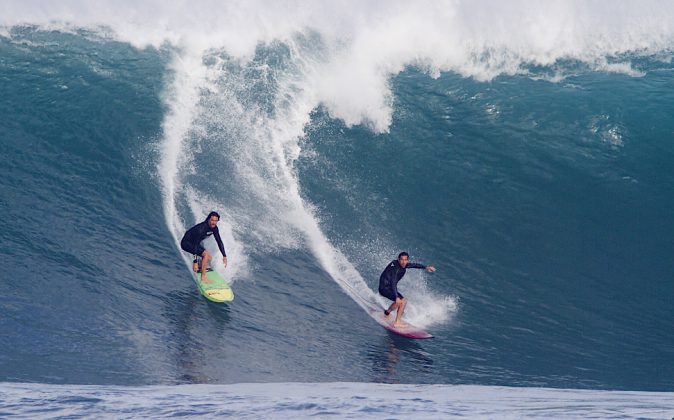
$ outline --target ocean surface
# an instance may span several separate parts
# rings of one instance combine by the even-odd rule
[[[674,418],[674,6],[669,2],[342,2],[176,2],[112,3],[9,1],[0,14],[0,354],[0,415],[118,417],[227,414],[243,417],[323,416],[620,417]],[[220,229],[230,262],[225,269],[218,257],[214,266],[232,285],[236,296],[232,305],[213,304],[199,295],[190,273],[190,257],[178,248],[182,233],[213,210],[221,213]],[[412,341],[386,333],[367,312],[389,304],[377,292],[379,273],[402,250],[410,253],[412,261],[436,266],[435,274],[410,269],[398,287],[409,300],[406,319],[435,335],[433,340]],[[164,401],[173,394],[176,406],[163,411]],[[211,406],[204,394],[214,394],[219,400]],[[214,241],[205,244],[218,255]]]

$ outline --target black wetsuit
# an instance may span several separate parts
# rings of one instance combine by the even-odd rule
[[[398,260],[393,260],[382,273],[380,277],[379,288],[379,293],[390,300],[395,301],[397,297],[402,299],[403,297],[397,290],[397,285],[400,280],[405,274],[407,268],[426,269],[425,265],[414,263],[408,263],[405,268],[401,267]]]
[[[204,221],[191,228],[186,232],[181,241],[181,248],[185,251],[201,257],[205,249],[201,243],[205,239],[209,236],[213,235],[223,256],[226,256],[225,249],[219,233],[218,227],[217,226],[212,229],[208,226],[208,221]]]

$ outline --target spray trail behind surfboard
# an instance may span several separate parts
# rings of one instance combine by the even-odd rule
[[[177,244],[187,225],[213,209],[218,209],[223,217],[220,224],[228,251],[236,263],[227,269],[230,276],[237,277],[234,270],[249,271],[245,263],[251,252],[276,252],[281,249],[308,249],[342,290],[368,313],[387,304],[367,283],[345,254],[334,246],[321,229],[320,222],[312,205],[303,198],[295,164],[300,155],[306,127],[311,123],[311,114],[320,104],[325,88],[318,75],[331,66],[329,50],[319,37],[294,34],[280,41],[258,46],[253,57],[233,57],[223,49],[210,49],[189,53],[176,53],[172,67],[174,77],[166,92],[167,113],[163,124],[164,134],[159,170],[164,194],[164,207],[168,226]],[[424,306],[411,304],[407,312],[413,323],[423,326],[447,319],[455,306],[451,297],[435,297],[424,292]],[[389,250],[374,249],[366,259],[377,260],[383,267],[391,256]],[[372,128],[381,131],[389,118],[384,115]],[[430,306],[436,309],[430,312],[425,309]],[[385,105],[383,114],[389,113]]]
[[[228,224],[225,231],[234,232],[225,238],[229,248],[237,249],[243,254],[245,248],[237,244],[237,233],[258,225],[259,236],[281,247],[296,247],[305,241],[316,258],[336,282],[364,309],[370,309],[379,302],[357,271],[342,253],[331,245],[322,232],[315,217],[305,204],[301,196],[292,163],[298,156],[298,144],[312,106],[302,97],[286,102],[296,106],[278,109],[283,112],[277,117],[264,117],[260,109],[248,109],[227,89],[234,83],[244,87],[248,81],[240,79],[240,74],[226,74],[221,61],[215,67],[207,68],[202,57],[191,55],[176,55],[173,61],[173,80],[166,93],[167,112],[163,125],[164,134],[159,171],[163,186],[165,215],[170,232],[178,243],[186,227],[184,221],[190,217],[196,218],[209,210],[208,205],[215,206],[219,204],[225,208],[222,223]],[[232,167],[237,176],[231,184],[241,191],[229,195],[232,199],[227,205],[210,198],[187,180],[195,171],[190,153],[195,150],[194,143],[216,143],[228,152],[215,157],[225,166]],[[214,119],[228,117],[228,121],[218,120],[221,132],[212,134]],[[245,255],[235,255],[232,260],[240,264]],[[188,208],[191,215],[183,215],[180,208]]]

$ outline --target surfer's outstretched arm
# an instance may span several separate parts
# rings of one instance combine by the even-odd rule
[[[422,264],[414,263],[408,263],[406,266],[406,268],[410,268],[423,269],[426,271],[431,273],[436,271],[435,267],[430,265],[428,266]]]

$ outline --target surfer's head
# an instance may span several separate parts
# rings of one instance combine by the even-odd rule
[[[220,218],[220,216],[217,212],[213,211],[208,214],[206,220],[210,228],[212,229],[216,227],[218,222]]]
[[[408,263],[409,259],[409,254],[406,252],[401,252],[398,256],[398,261],[401,267],[405,268]]]

